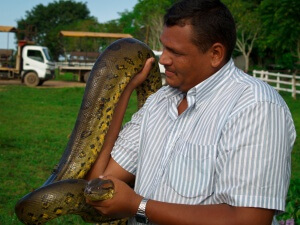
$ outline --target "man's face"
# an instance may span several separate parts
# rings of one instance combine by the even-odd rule
[[[166,72],[165,70],[166,80],[167,84],[184,92],[186,92],[190,89],[198,84],[213,74],[210,62],[211,58],[211,54],[209,50],[205,53],[202,53],[198,47],[192,42],[192,25],[179,26],[175,25],[170,27],[165,26],[161,35],[160,40],[164,47],[163,52],[160,58],[160,63],[165,66]]]

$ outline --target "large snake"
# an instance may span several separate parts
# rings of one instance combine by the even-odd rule
[[[130,38],[125,38],[116,41],[109,46],[99,57],[95,63],[89,77],[77,119],[67,146],[57,166],[46,182],[38,189],[26,195],[16,204],[15,211],[19,220],[25,224],[43,224],[59,216],[66,214],[78,214],[87,222],[108,222],[112,219],[100,215],[95,209],[85,203],[84,190],[88,182],[84,178],[97,158],[105,141],[105,137],[108,131],[116,105],[123,91],[129,82],[143,67],[147,59],[155,56],[148,46],[138,40]],[[161,79],[157,62],[156,62],[146,80],[136,89],[138,100],[139,108],[143,105],[149,95],[157,91],[161,86]],[[113,184],[108,183],[97,184],[105,195],[113,188]],[[86,190],[86,195],[92,195],[91,191]]]

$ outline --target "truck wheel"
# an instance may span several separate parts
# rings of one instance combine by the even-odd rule
[[[40,79],[39,78],[35,72],[30,72],[26,74],[24,80],[25,85],[27,86],[34,87],[38,85],[40,81]]]
[[[90,71],[88,72],[86,72],[83,77],[83,81],[86,83],[87,83],[90,73]]]

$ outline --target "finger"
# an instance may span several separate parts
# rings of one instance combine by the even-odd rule
[[[93,201],[86,199],[86,203],[94,207],[107,207],[108,204],[109,206],[109,201],[110,199],[103,200],[97,201]]]
[[[108,175],[101,175],[100,174],[99,179],[106,180],[111,180],[116,179],[112,176]]]
[[[99,178],[105,180],[109,180],[114,181],[119,180],[119,179],[111,175],[100,175]]]
[[[147,59],[145,63],[144,67],[142,71],[142,73],[148,75],[150,71],[151,70],[153,65],[155,61],[155,58],[151,57],[152,58]]]
[[[146,79],[148,75],[149,74],[154,62],[155,62],[155,59],[153,57],[148,59],[147,60],[142,70],[143,71],[141,71],[134,77],[130,83],[129,87],[130,86],[134,86],[132,87],[135,88],[141,84]]]
[[[106,180],[106,177],[108,176],[100,175],[99,178],[102,179]]]

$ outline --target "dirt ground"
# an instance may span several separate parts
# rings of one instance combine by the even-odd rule
[[[58,81],[50,80],[44,82],[43,85],[36,87],[37,88],[55,88],[72,87],[85,87],[86,85],[85,83],[73,81]],[[7,85],[23,85],[20,80],[16,79],[10,79],[8,80],[4,79],[0,79],[0,86]]]

